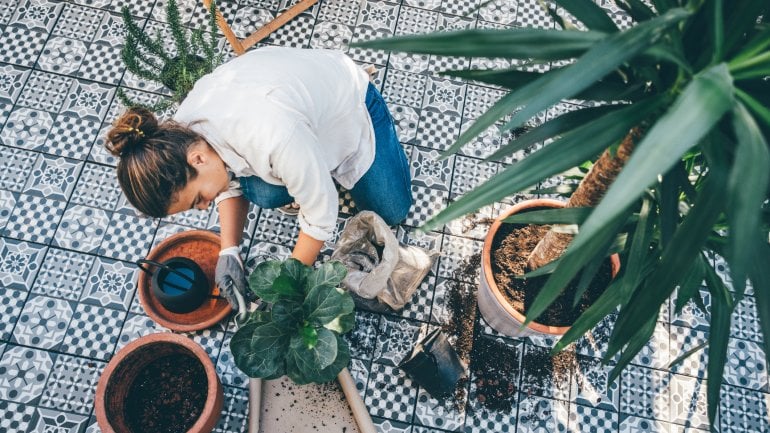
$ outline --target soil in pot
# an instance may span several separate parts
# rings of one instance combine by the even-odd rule
[[[125,417],[132,433],[183,433],[188,431],[198,419],[206,403],[207,391],[207,380],[204,368],[196,358],[182,353],[175,353],[152,361],[138,374],[131,386],[126,398]]]
[[[527,257],[550,227],[503,223],[495,234],[491,248],[491,264],[495,282],[502,293],[515,309],[524,314],[535,299],[548,278],[548,275],[525,279],[517,278],[527,272]],[[578,303],[574,305],[575,296],[580,274],[573,280],[551,306],[537,319],[538,323],[550,326],[571,326],[580,315],[597,300],[612,280],[612,269],[610,259],[603,262],[595,276],[581,296]]]

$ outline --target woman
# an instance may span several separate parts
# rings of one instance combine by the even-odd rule
[[[207,209],[212,201],[218,205],[221,231],[221,249],[215,280],[235,310],[246,311],[243,295],[248,293],[239,247],[249,201],[263,208],[276,208],[297,203],[300,232],[291,256],[311,266],[325,241],[331,237],[335,228],[339,201],[334,181],[349,190],[358,208],[375,211],[389,224],[398,224],[405,218],[411,205],[411,182],[407,159],[397,137],[391,116],[380,93],[370,84],[368,75],[344,54],[334,51],[269,47],[252,51],[230,61],[199,80],[180,106],[173,120],[159,124],[150,111],[136,108],[130,109],[117,120],[108,134],[107,149],[120,158],[117,167],[119,182],[129,201],[141,212],[153,217],[161,217],[194,208]]]

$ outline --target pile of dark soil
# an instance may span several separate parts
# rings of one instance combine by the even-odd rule
[[[137,376],[127,394],[125,412],[127,423],[132,433],[185,433],[197,421],[205,405],[207,392],[207,378],[203,365],[194,357],[183,354],[172,354],[155,360],[147,365]]]
[[[491,263],[496,284],[503,294],[517,311],[524,313],[536,298],[549,276],[547,275],[525,279],[517,278],[527,273],[527,257],[548,230],[550,226],[529,226],[518,224],[502,223],[493,240]],[[551,326],[571,326],[580,315],[598,299],[609,284],[612,278],[610,261],[606,259],[575,305],[575,300],[580,274],[574,279],[548,309],[537,319],[538,323]]]

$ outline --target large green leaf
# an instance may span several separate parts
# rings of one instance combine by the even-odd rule
[[[605,36],[603,32],[579,31],[570,31],[528,28],[515,28],[507,30],[477,29],[419,35],[409,35],[369,41],[352,43],[351,47],[462,57],[477,57],[529,59],[549,61],[574,58],[582,54]]]
[[[709,422],[714,425],[719,404],[720,392],[724,368],[727,356],[728,342],[730,334],[730,320],[733,309],[733,301],[729,292],[722,281],[716,274],[713,268],[706,267],[706,281],[710,291],[712,304],[710,326],[707,374],[708,379],[707,392]]]
[[[347,273],[346,267],[340,261],[330,261],[324,263],[310,274],[307,279],[306,293],[308,293],[318,286],[324,285],[336,287],[343,281]]]
[[[333,380],[342,369],[347,366],[350,360],[350,355],[347,343],[338,336],[336,336],[337,355],[333,362],[323,369],[316,369],[312,363],[308,363],[308,358],[303,354],[301,346],[297,346],[299,350],[288,350],[286,357],[286,367],[287,375],[297,384],[305,384],[313,382],[318,383],[324,383]]]
[[[744,106],[738,102],[733,111],[733,129],[738,142],[728,182],[728,206],[727,211],[730,224],[730,249],[729,260],[734,289],[739,293],[743,293],[746,278],[750,265],[751,255],[755,253],[751,246],[762,236],[760,228],[760,215],[763,202],[767,199],[768,185],[770,185],[770,152],[767,144],[755,121]]]
[[[656,314],[663,302],[669,297],[677,283],[685,278],[685,270],[689,269],[699,254],[716,220],[724,209],[725,173],[718,166],[712,165],[710,174],[697,200],[675,233],[671,243],[666,246],[656,271],[646,282],[642,290],[637,291],[629,303],[628,314],[622,315],[617,322],[609,345],[608,352],[623,346],[637,331],[638,325]]]
[[[289,300],[280,300],[273,305],[270,311],[271,321],[284,328],[289,329],[293,329],[303,321],[301,303]]]
[[[651,19],[655,16],[654,12],[640,0],[616,0],[616,4],[624,10],[635,22],[642,22]]]
[[[634,334],[620,356],[615,365],[608,375],[607,384],[611,383],[619,376],[622,371],[636,356],[646,345],[655,331],[657,314],[643,322],[640,327],[638,322]],[[604,362],[608,362],[610,358],[610,353],[608,349],[603,359]],[[621,309],[620,318],[624,317]]]
[[[615,239],[618,232],[632,212],[630,205],[625,213],[621,213],[612,220],[607,222],[605,229],[600,235],[594,237],[585,244],[582,252],[583,256],[583,260],[579,268],[571,269],[572,264],[567,263],[566,267],[564,260],[570,258],[566,254],[562,256],[555,272],[551,276],[526,311],[526,316],[525,325],[537,319],[547,308],[564,290],[567,284],[556,285],[551,282],[558,276],[558,271],[567,272],[574,270],[573,276],[577,274],[580,270],[585,268],[585,265],[595,260],[597,256],[604,254]],[[572,246],[569,246],[566,251],[569,252]]]
[[[745,36],[757,23],[758,17],[764,15],[767,19],[767,12],[770,12],[768,3],[764,0],[752,0],[748,1],[733,1],[729,2],[730,7],[725,10],[726,19],[725,28],[729,30],[725,36],[725,52],[729,53],[736,48],[743,46]]]
[[[354,309],[354,304],[350,294],[341,289],[330,286],[322,285],[314,288],[309,292],[303,304],[303,309],[306,320],[319,326],[323,326],[332,321],[340,315],[351,313]]]
[[[250,377],[268,377],[283,369],[283,358],[289,345],[289,337],[285,329],[275,324],[269,323],[249,322],[236,331],[230,342],[230,348],[235,363],[238,368]]]
[[[585,255],[584,246],[598,236],[604,236],[605,227],[637,200],[644,190],[657,179],[658,175],[667,171],[680,160],[681,155],[701,140],[712,128],[733,104],[732,83],[725,64],[721,64],[707,70],[693,79],[666,114],[657,121],[648,133],[637,146],[626,165],[609,189],[599,205],[581,227],[580,233],[575,237],[557,269],[547,283],[545,289],[555,290],[551,286],[564,287],[593,255]]]
[[[283,299],[290,299],[300,301],[302,298],[302,290],[300,286],[298,286],[296,280],[290,276],[281,273],[273,282],[271,287],[272,293],[265,291],[261,293],[264,295],[269,295],[262,298],[269,301],[271,300],[268,298],[273,298],[277,301]]]
[[[573,15],[590,29],[610,33],[615,32],[619,29],[605,11],[594,2],[590,0],[555,0],[555,2]]]
[[[339,334],[344,334],[352,330],[355,324],[355,317],[354,313],[349,313],[338,316],[333,320],[323,325],[325,328],[335,332]]]
[[[249,276],[249,285],[251,290],[259,297],[268,302],[274,302],[278,300],[278,295],[274,293],[272,287],[274,280],[281,274],[281,262],[273,260],[259,263]]]
[[[569,112],[548,121],[528,131],[522,135],[514,139],[485,159],[488,161],[495,161],[500,160],[515,152],[529,147],[534,144],[559,135],[575,129],[599,118],[609,113],[620,109],[624,107],[623,105],[609,105],[605,106],[593,107]]]
[[[504,219],[503,222],[507,223],[524,224],[536,224],[540,225],[547,224],[581,224],[590,214],[593,208],[583,207],[574,207],[572,208],[563,208],[538,210],[518,213]]]
[[[700,297],[699,290],[704,282],[706,266],[710,266],[705,261],[703,254],[700,254],[693,263],[690,269],[686,274],[684,279],[680,283],[677,296],[675,303],[675,313],[679,314],[690,299],[692,299],[696,296]]]
[[[682,9],[672,9],[663,15],[638,25],[620,33],[613,34],[597,43],[574,63],[552,72],[516,91],[512,95],[521,95],[512,101],[515,105],[511,108],[522,107],[504,127],[510,129],[517,127],[541,111],[560,101],[574,96],[613,71],[620,65],[655,43],[665,29],[690,15],[689,11]],[[537,90],[532,97],[530,94],[533,90]]]
[[[769,74],[770,74],[770,52],[766,52],[740,62],[730,64],[730,70],[736,80],[745,80],[757,78],[763,78]]]
[[[658,98],[652,98],[607,114],[601,118],[566,133],[562,137],[509,167],[451,204],[422,226],[422,230],[429,230],[535,184],[544,179],[578,165],[593,157],[606,148],[620,141],[632,127],[636,125],[649,115],[662,100]]]
[[[303,292],[301,288],[305,286],[307,276],[312,272],[312,268],[304,264],[300,261],[294,258],[289,258],[281,263],[281,274],[286,276],[292,279],[294,287],[298,289],[299,292]]]
[[[766,128],[770,128],[770,110],[759,101],[747,93],[738,88],[735,89],[736,94],[740,100],[744,103],[757,118],[763,122]]]
[[[506,69],[475,69],[442,71],[442,74],[504,87],[510,89],[516,89],[529,83],[541,77],[544,73],[523,71],[516,68]],[[619,101],[629,99],[637,99],[643,88],[644,83],[629,83],[605,77],[573,97],[577,99],[595,101]]]
[[[739,63],[752,58],[760,54],[770,46],[770,25],[759,32],[759,33],[752,38],[752,40],[741,47],[741,51],[731,59],[730,63]]]

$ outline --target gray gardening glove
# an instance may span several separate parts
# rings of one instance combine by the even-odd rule
[[[239,316],[243,316],[248,312],[247,303],[251,298],[245,274],[243,263],[240,257],[238,246],[234,246],[220,251],[218,260],[215,271],[215,281],[220,290],[220,294],[226,299],[233,309]]]

